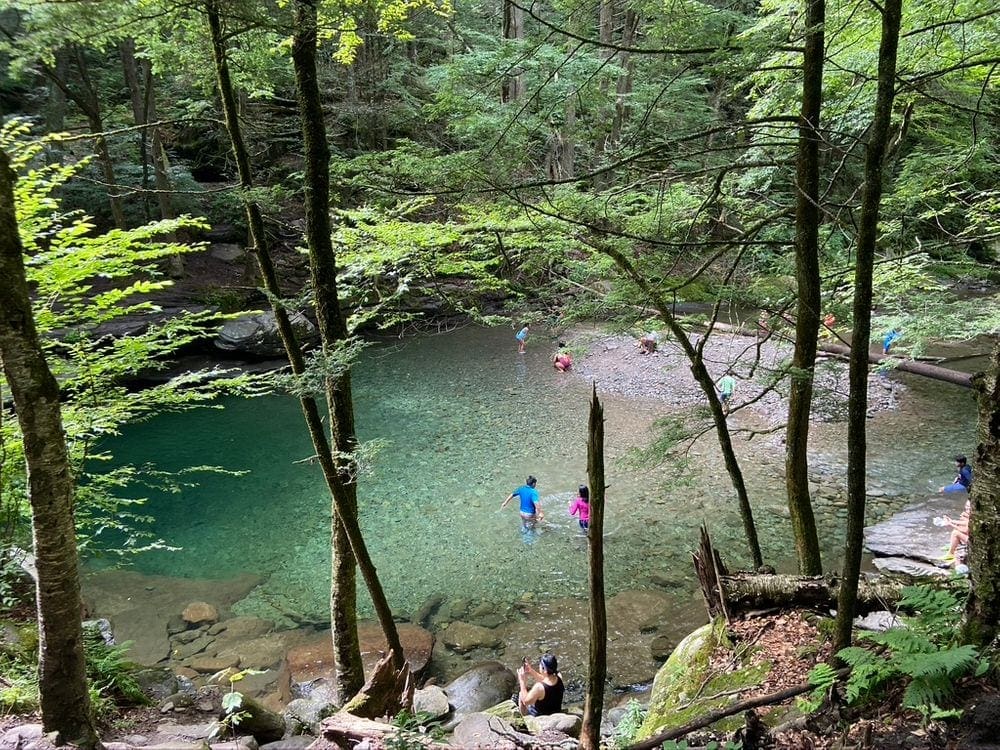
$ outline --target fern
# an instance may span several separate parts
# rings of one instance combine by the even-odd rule
[[[954,643],[963,605],[954,591],[922,585],[904,588],[900,606],[915,612],[915,616],[903,618],[904,627],[891,629],[881,633],[861,633],[859,639],[874,644],[874,649],[858,646],[848,647],[838,652],[838,657],[853,668],[846,686],[847,700],[852,703],[873,694],[885,685],[902,680],[908,680],[903,696],[903,705],[919,711],[926,721],[931,718],[954,718],[956,712],[940,707],[952,696],[956,679],[979,670],[981,663],[977,649],[972,645]]]

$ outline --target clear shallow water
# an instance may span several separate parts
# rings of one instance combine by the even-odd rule
[[[509,330],[468,329],[371,348],[353,375],[360,439],[382,443],[371,474],[361,481],[359,495],[363,529],[392,607],[411,616],[431,595],[507,604],[528,593],[538,597],[584,595],[587,586],[585,540],[565,508],[577,485],[586,481],[586,428],[590,383],[554,371],[548,360],[555,345],[536,334],[521,356]],[[143,554],[134,564],[141,572],[191,578],[224,578],[251,571],[267,578],[240,609],[271,618],[283,610],[324,619],[328,608],[330,502],[317,467],[303,460],[313,454],[295,399],[275,396],[250,400],[226,399],[217,408],[164,416],[130,428],[109,447],[120,460],[171,470],[208,463],[247,473],[240,477],[206,474],[180,494],[153,494],[147,507],[156,520],[152,531],[183,550]],[[651,440],[651,421],[665,409],[656,403],[606,399],[609,502],[607,517],[606,577],[608,592],[647,585],[650,572],[670,572],[685,582],[698,524],[710,520],[716,544],[734,565],[744,561],[742,531],[711,435],[696,444],[687,483],[673,484],[667,467],[636,470],[620,458]],[[871,420],[872,483],[893,493],[917,493],[950,481],[952,453],[971,450],[974,412],[969,394],[953,387],[914,381],[914,387],[899,413]],[[766,557],[789,556],[779,445],[758,440],[746,466]],[[522,537],[515,502],[501,512],[498,505],[529,473],[537,475],[548,522],[537,536]],[[821,426],[814,442],[819,472],[842,476],[845,450],[841,426]]]

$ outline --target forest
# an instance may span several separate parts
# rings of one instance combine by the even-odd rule
[[[1000,9],[985,0],[566,1],[330,0],[7,0],[0,19],[0,746],[134,746],[177,741],[151,729],[162,713],[214,721],[212,730],[189,741],[265,743],[301,733],[318,747],[928,747],[988,747],[1000,734],[997,643],[1000,614],[1000,87]],[[920,569],[884,570],[875,528],[909,513],[935,552],[910,554]],[[497,532],[515,523],[503,495],[522,477],[519,535]],[[558,682],[561,724],[532,713]],[[855,618],[883,609],[893,626],[871,631]],[[582,496],[589,518],[552,521]],[[935,481],[957,451],[955,483]],[[288,465],[271,485],[268,460]],[[230,443],[234,462],[209,449]]]

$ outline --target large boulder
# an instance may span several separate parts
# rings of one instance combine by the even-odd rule
[[[188,604],[182,612],[182,619],[192,627],[196,627],[203,624],[211,624],[217,621],[219,617],[217,608],[211,604],[199,601]]]
[[[246,353],[256,357],[269,358],[283,356],[284,350],[278,330],[277,324],[273,311],[245,315],[225,323],[218,333],[215,342],[216,347],[225,351]],[[317,339],[316,327],[302,313],[296,313],[291,316],[291,323],[300,342],[311,343]]]
[[[433,720],[447,716],[451,710],[447,693],[439,686],[433,685],[415,691],[413,698],[413,713],[418,714],[424,714]]]
[[[529,731],[534,735],[540,735],[547,732],[557,732],[571,737],[578,738],[582,727],[582,718],[574,714],[559,713],[542,716],[527,716],[523,718]]]
[[[447,685],[444,689],[456,714],[462,714],[482,711],[510,698],[518,687],[517,679],[514,673],[502,664],[495,661],[487,661],[475,665]]]

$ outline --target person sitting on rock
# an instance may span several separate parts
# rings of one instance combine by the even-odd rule
[[[969,526],[971,511],[971,501],[966,501],[963,512],[957,521],[952,519],[947,515],[943,517],[944,523],[952,528],[950,539],[949,549],[947,555],[942,559],[947,562],[964,562],[964,559],[958,559],[958,553],[960,548],[968,544],[969,536]]]
[[[552,653],[547,653],[540,658],[538,671],[532,668],[526,656],[517,672],[519,685],[518,706],[521,715],[542,716],[561,712],[564,692],[564,686],[561,676],[558,672],[557,658]],[[527,688],[526,679],[529,674],[535,679],[535,683],[531,688]]]
[[[954,458],[956,465],[957,475],[951,484],[941,487],[938,492],[945,493],[962,491],[971,492],[972,472],[971,467],[968,466],[966,456],[962,455],[958,455]]]

